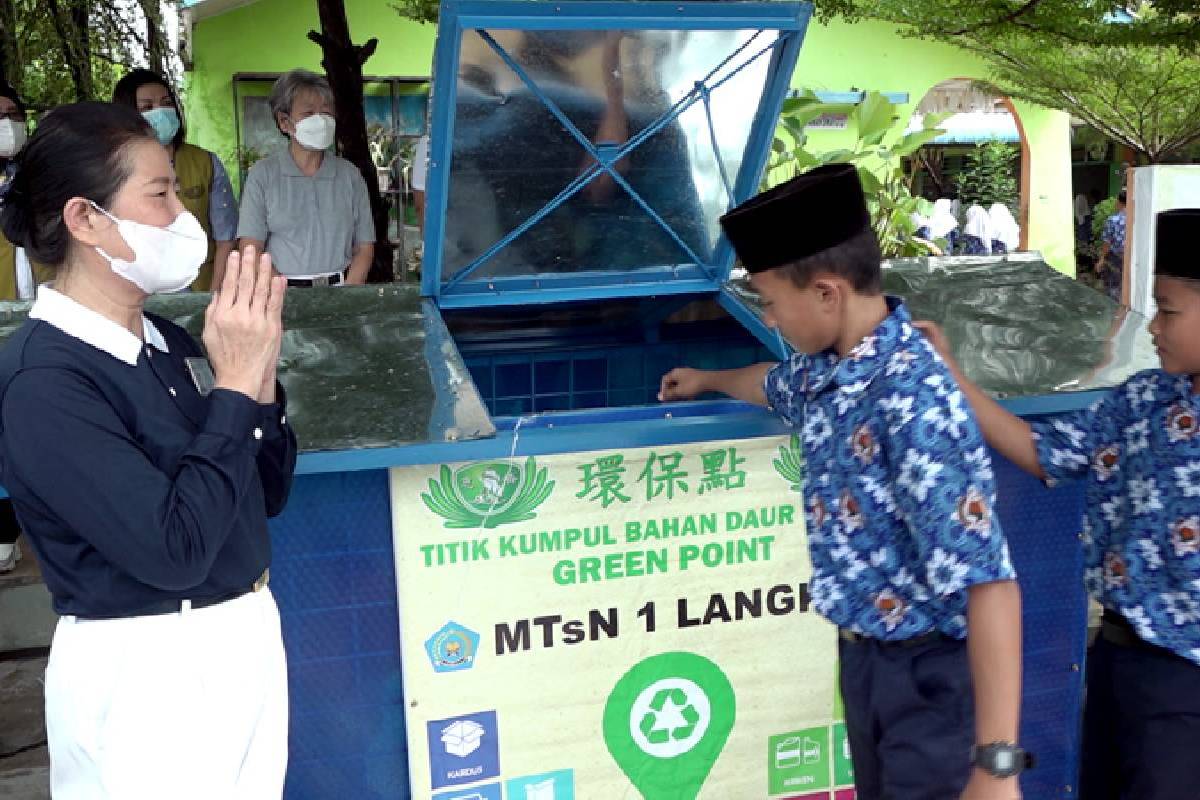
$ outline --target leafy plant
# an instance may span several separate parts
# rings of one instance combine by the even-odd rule
[[[1092,241],[1094,244],[1098,244],[1102,236],[1105,224],[1109,218],[1117,212],[1117,200],[1113,197],[1104,199],[1096,205],[1093,210],[1093,217],[1091,225]]]
[[[965,166],[956,178],[959,196],[964,205],[978,204],[987,207],[995,203],[1002,203],[1012,208],[1016,206],[1019,199],[1019,184],[1013,170],[1019,153],[1017,146],[1005,142],[988,141],[967,154]]]
[[[373,164],[378,169],[389,169],[399,156],[399,140],[394,131],[382,125],[375,123],[368,127],[368,147]]]
[[[872,218],[872,223],[885,258],[929,255],[935,251],[929,243],[916,237],[917,226],[913,214],[929,215],[932,205],[912,193],[913,175],[905,168],[905,160],[946,131],[938,127],[947,115],[926,115],[919,130],[904,134],[894,105],[879,92],[867,92],[860,103],[830,103],[822,101],[809,90],[785,102],[764,181],[765,188],[824,164],[848,163],[856,165]],[[809,146],[805,127],[824,115],[845,115],[856,136],[853,147],[816,153]]]

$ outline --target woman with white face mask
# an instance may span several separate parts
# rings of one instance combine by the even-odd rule
[[[13,176],[0,197],[0,230],[57,271],[52,286],[41,287],[28,319],[0,351],[0,481],[9,492],[59,615],[46,674],[45,697],[52,794],[58,800],[149,800],[153,798],[281,798],[287,755],[287,679],[278,612],[266,583],[271,551],[266,519],[282,511],[290,490],[297,450],[275,374],[282,337],[281,311],[287,284],[273,274],[269,257],[250,251],[231,254],[222,285],[206,310],[202,346],[181,327],[142,309],[148,295],[191,284],[208,252],[203,230],[177,197],[169,156],[141,115],[116,104],[82,103],[50,111],[13,163]]]
[[[280,77],[273,86],[269,102],[278,130],[290,140],[288,146],[256,163],[248,173],[243,191],[238,233],[240,247],[252,246],[271,254],[276,269],[288,279],[289,286],[306,287],[365,283],[374,257],[375,230],[366,182],[357,168],[332,152],[336,131],[332,91],[324,77],[302,70],[295,70]]]
[[[150,124],[159,143],[168,148],[179,184],[177,191],[184,206],[200,222],[208,241],[208,252],[197,279],[191,287],[198,291],[207,291],[221,285],[224,267],[236,239],[238,208],[229,177],[219,157],[209,151],[186,142],[186,129],[183,110],[174,91],[160,74],[144,69],[135,69],[123,77],[114,88],[112,102],[136,109]]]

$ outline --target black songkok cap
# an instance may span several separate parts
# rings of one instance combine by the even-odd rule
[[[1200,251],[1196,247],[1197,236],[1200,235],[1200,209],[1173,209],[1158,213],[1156,219],[1155,270],[1156,275],[1200,280]]]
[[[786,265],[832,248],[871,228],[871,221],[856,167],[848,164],[835,164],[816,168],[754,197],[721,217],[720,223],[745,268],[752,274]]]

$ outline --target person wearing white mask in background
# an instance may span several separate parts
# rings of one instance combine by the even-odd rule
[[[373,260],[376,235],[366,182],[357,168],[331,151],[335,141],[336,126],[332,91],[324,77],[304,70],[294,70],[281,76],[275,83],[268,101],[279,131],[290,139],[288,146],[256,163],[248,174],[243,192],[238,232],[240,247],[253,246],[270,254],[276,270],[287,278],[289,286],[302,287],[365,283]]]
[[[1012,253],[1018,251],[1020,244],[1020,227],[1007,206],[1001,203],[993,203],[988,210],[989,221],[991,228],[991,250],[993,255]]]
[[[53,279],[53,271],[30,262],[24,248],[15,246],[0,233],[0,301],[13,301],[32,298],[37,284]],[[26,114],[25,106],[17,92],[9,85],[0,83],[0,193],[3,193],[9,176],[8,166],[27,141]],[[2,499],[0,503],[0,573],[12,572],[16,567],[22,555],[18,541],[20,530],[10,499]]]
[[[133,109],[110,103],[80,103],[51,110],[20,154],[0,204],[0,230],[56,271],[52,286],[41,286],[28,318],[0,350],[0,482],[8,490],[59,615],[45,676],[45,712],[52,796],[57,800],[213,800],[217,798],[280,799],[287,763],[287,673],[279,613],[266,581],[272,549],[266,520],[284,510],[293,480],[297,449],[277,376],[286,281],[273,275],[269,257],[250,250],[232,254],[204,317],[203,346],[178,325],[143,310],[149,295],[190,285],[208,254],[204,231],[176,194],[170,159],[147,122]]]
[[[946,253],[953,253],[957,245],[958,237],[957,233],[958,223],[952,212],[952,200],[948,198],[941,198],[936,201],[929,222],[929,237],[933,240],[944,240],[948,246],[944,248]]]
[[[993,235],[990,219],[986,210],[979,203],[974,203],[968,208],[966,223],[963,230],[962,245],[962,255],[990,255]]]
[[[0,234],[0,301],[28,300],[34,297],[36,286],[52,279],[53,270],[30,261],[24,248],[15,246]],[[17,92],[9,85],[0,83],[0,188],[9,180],[9,165],[27,141],[27,114],[25,106]],[[4,571],[4,558],[0,552],[0,572]]]
[[[185,207],[200,223],[208,238],[208,252],[199,276],[192,286],[195,291],[207,291],[221,284],[224,266],[233,247],[237,231],[238,209],[229,177],[219,157],[211,152],[186,142],[186,129],[183,119],[183,110],[174,91],[160,74],[144,69],[135,69],[123,77],[114,88],[112,102],[133,108],[143,115],[152,127],[159,142],[168,149],[179,184],[178,193]]]

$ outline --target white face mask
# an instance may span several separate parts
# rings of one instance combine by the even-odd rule
[[[133,262],[113,257],[97,246],[96,251],[109,262],[114,273],[136,285],[147,294],[177,292],[187,287],[196,279],[208,253],[207,235],[197,219],[189,212],[183,212],[166,229],[118,218],[93,203],[94,208],[115,222],[119,233],[134,254]]]
[[[294,137],[298,144],[309,150],[322,151],[329,149],[333,145],[336,129],[336,121],[333,116],[326,114],[315,114],[296,123]]]
[[[24,123],[5,118],[0,120],[0,157],[10,158],[16,155],[27,141],[27,133]]]

